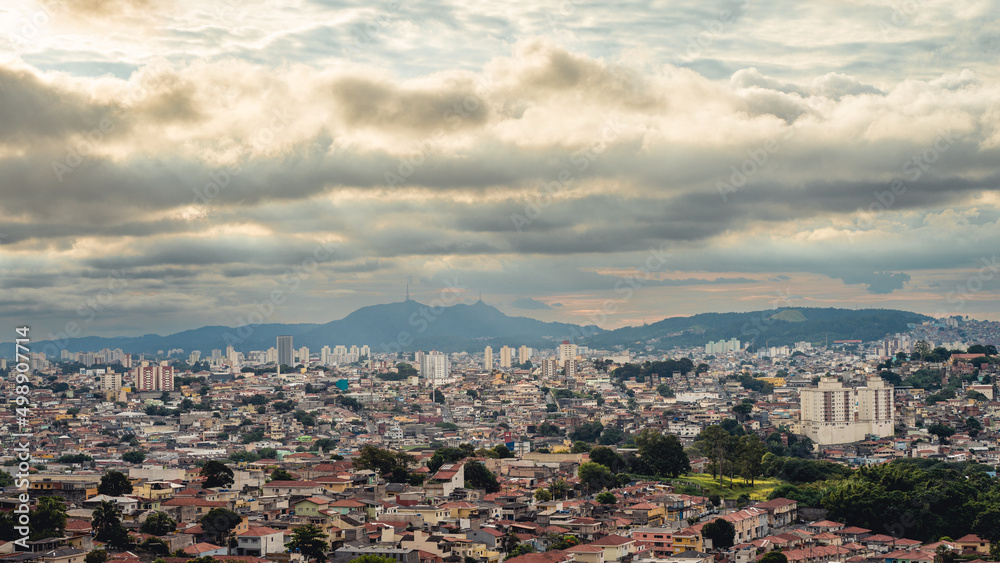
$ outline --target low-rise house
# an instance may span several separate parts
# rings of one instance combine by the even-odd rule
[[[285,548],[284,532],[267,527],[251,527],[247,531],[237,535],[237,540],[236,555],[246,555],[258,557],[265,557],[267,554],[284,552]]]

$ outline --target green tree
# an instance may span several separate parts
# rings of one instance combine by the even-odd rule
[[[365,444],[361,448],[358,455],[353,464],[355,469],[364,470],[370,470],[380,475],[390,474],[397,470],[401,470],[406,471],[411,464],[415,461],[412,455],[379,448],[369,444]]]
[[[947,443],[947,439],[955,433],[955,429],[943,423],[936,423],[927,428],[928,432],[937,436],[942,443]]]
[[[544,488],[540,488],[535,491],[534,497],[537,502],[542,503],[552,500],[552,496],[551,492]]]
[[[580,441],[576,441],[572,446],[570,453],[576,454],[589,452],[591,450],[591,446],[585,442]]]
[[[435,388],[433,394],[433,402],[440,404],[445,404],[446,400],[443,392],[439,389]]]
[[[712,540],[714,550],[726,550],[734,545],[735,531],[733,524],[721,518],[718,518],[705,524],[702,528],[702,536],[707,540]]]
[[[133,487],[127,476],[122,472],[111,470],[101,477],[98,489],[98,494],[113,496],[121,496],[132,493]]]
[[[965,424],[968,434],[972,437],[977,437],[978,435],[983,429],[982,423],[976,418],[971,416],[965,420]]]
[[[751,403],[742,402],[742,403],[735,405],[732,409],[733,413],[737,415],[738,420],[742,421],[747,419],[753,410],[753,404]]]
[[[523,555],[530,553],[534,553],[536,550],[532,544],[522,543],[517,546],[505,556],[504,561]]]
[[[219,487],[228,487],[234,483],[234,474],[232,470],[222,462],[217,460],[210,460],[202,468],[200,475],[204,480],[201,488],[205,489]]]
[[[348,563],[397,563],[397,560],[391,557],[385,557],[372,554],[368,554],[349,560]]]
[[[597,495],[596,498],[597,502],[601,504],[617,504],[617,498],[612,492],[606,491]]]
[[[972,532],[982,538],[994,543],[1000,542],[1000,507],[994,505],[977,515],[972,528]]]
[[[460,444],[459,448],[447,447],[438,449],[427,462],[427,466],[431,472],[435,472],[443,465],[451,463],[455,463],[465,458],[474,456],[475,452],[471,444]]]
[[[146,452],[139,450],[134,450],[122,454],[122,460],[128,463],[141,464],[146,458]]]
[[[500,491],[500,486],[496,479],[496,475],[491,472],[488,468],[480,462],[474,460],[466,463],[464,467],[466,488],[484,489],[488,493],[494,493]]]
[[[616,482],[614,474],[606,467],[600,464],[593,462],[588,462],[580,465],[578,472],[578,477],[583,487],[589,491],[600,491],[614,486]]]
[[[578,426],[569,436],[571,440],[575,441],[590,442],[595,442],[601,435],[604,427],[602,423],[598,421],[591,421]]]
[[[713,477],[719,476],[721,483],[721,473],[722,463],[725,458],[727,447],[729,444],[729,433],[724,430],[721,426],[713,425],[702,431],[696,439],[696,443],[703,454],[709,460],[709,464]]]
[[[300,553],[308,560],[314,560],[319,562],[323,562],[327,559],[325,553],[328,547],[326,540],[326,536],[321,529],[311,524],[299,527],[293,529],[293,537],[286,545],[287,551]]]
[[[67,519],[67,509],[61,498],[55,497],[40,497],[37,502],[36,507],[30,514],[31,530],[30,539],[35,540],[53,537],[62,537],[64,533]]]
[[[140,528],[141,532],[148,534],[159,536],[170,534],[176,530],[176,523],[169,515],[164,512],[156,512],[148,517],[142,524]]]
[[[743,477],[745,482],[749,481],[752,486],[763,471],[763,465],[762,458],[767,453],[767,449],[756,434],[752,434],[738,437],[738,458],[739,474]]]
[[[604,445],[615,445],[623,442],[626,438],[624,432],[616,426],[609,426],[611,425],[605,427],[598,441],[599,444]]]
[[[783,553],[779,551],[770,551],[758,560],[758,563],[788,563],[787,556]]]
[[[92,527],[95,533],[95,538],[100,541],[108,541],[115,529],[121,527],[121,512],[115,504],[109,501],[102,501],[94,510],[92,516]]]
[[[270,481],[294,481],[296,480],[291,473],[284,469],[279,468],[274,470],[270,476]]]
[[[568,534],[560,536],[553,534],[549,536],[551,542],[548,548],[549,551],[556,550],[565,550],[577,546],[580,542],[577,536]]]
[[[671,398],[675,396],[675,394],[668,384],[664,383],[657,386],[657,393],[661,396],[667,398]]]
[[[553,499],[560,500],[566,497],[567,494],[571,487],[562,477],[550,483],[548,489],[551,494]]]
[[[626,469],[627,464],[624,458],[619,454],[610,448],[598,446],[592,449],[589,454],[590,461],[603,465],[609,469],[612,473],[618,473]]]
[[[242,521],[242,517],[235,512],[224,508],[214,508],[201,519],[202,529],[213,537],[217,545],[227,545],[227,539],[232,530]]]
[[[107,551],[99,549],[95,549],[88,552],[84,559],[85,563],[106,563],[108,559],[108,555]]]
[[[690,471],[690,463],[682,445],[676,435],[665,435],[654,429],[648,428],[636,435],[635,440],[642,465],[646,472],[659,476],[675,477]]]
[[[506,459],[515,457],[513,453],[509,449],[506,445],[500,444],[493,448],[493,450],[496,454],[498,459]]]

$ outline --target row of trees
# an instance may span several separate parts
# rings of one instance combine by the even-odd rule
[[[663,478],[676,477],[690,471],[690,461],[676,435],[666,435],[654,429],[645,429],[634,437],[638,454],[629,453],[624,456],[608,447],[597,446],[589,451],[590,462],[582,464],[578,470],[578,476],[585,491],[592,492],[624,485],[631,479],[630,474],[652,475]]]
[[[718,477],[720,484],[724,476],[728,476],[731,485],[735,476],[743,478],[745,483],[753,484],[756,478],[763,474],[762,460],[768,449],[756,434],[742,434],[742,435],[729,432],[719,424],[708,427],[696,437],[694,447],[709,460],[708,466],[714,478]]]

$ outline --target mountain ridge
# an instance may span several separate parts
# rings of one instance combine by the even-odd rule
[[[816,343],[843,339],[876,340],[894,332],[906,332],[908,323],[918,323],[931,318],[923,314],[891,309],[781,308],[739,313],[707,312],[685,317],[668,317],[650,324],[607,330],[591,325],[584,326],[509,315],[482,301],[437,307],[409,300],[362,307],[339,319],[324,323],[272,323],[239,327],[211,325],[164,335],[104,337],[92,336],[53,341],[34,341],[31,350],[57,357],[62,348],[75,352],[120,348],[127,353],[153,353],[172,349],[201,350],[204,355],[232,344],[238,351],[263,350],[274,346],[277,335],[292,334],[295,347],[305,346],[315,351],[326,345],[368,345],[374,353],[437,349],[445,352],[480,351],[486,346],[525,345],[537,348],[554,347],[564,339],[597,348],[616,349],[630,348],[665,350],[680,347],[702,346],[708,341],[735,338],[760,345],[790,345],[801,339]],[[13,357],[13,343],[3,343],[0,348],[5,356]]]

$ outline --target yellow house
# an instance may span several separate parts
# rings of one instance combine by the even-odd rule
[[[333,493],[342,493],[352,486],[352,481],[350,477],[330,476],[315,478],[314,482],[321,484],[326,491]]]
[[[472,519],[478,512],[479,508],[477,505],[467,502],[450,502],[440,505],[440,508],[448,509],[450,512],[450,517],[458,519]]]
[[[691,550],[703,551],[703,544],[701,534],[693,530],[689,527],[673,534],[673,550],[675,554]]]
[[[439,507],[424,505],[414,505],[398,508],[397,513],[403,514],[408,513],[419,513],[423,518],[424,522],[433,525],[438,524],[440,520],[450,517],[450,510]]]
[[[162,501],[173,497],[173,488],[168,484],[161,481],[149,481],[133,485],[133,495],[149,499],[152,501]]]

